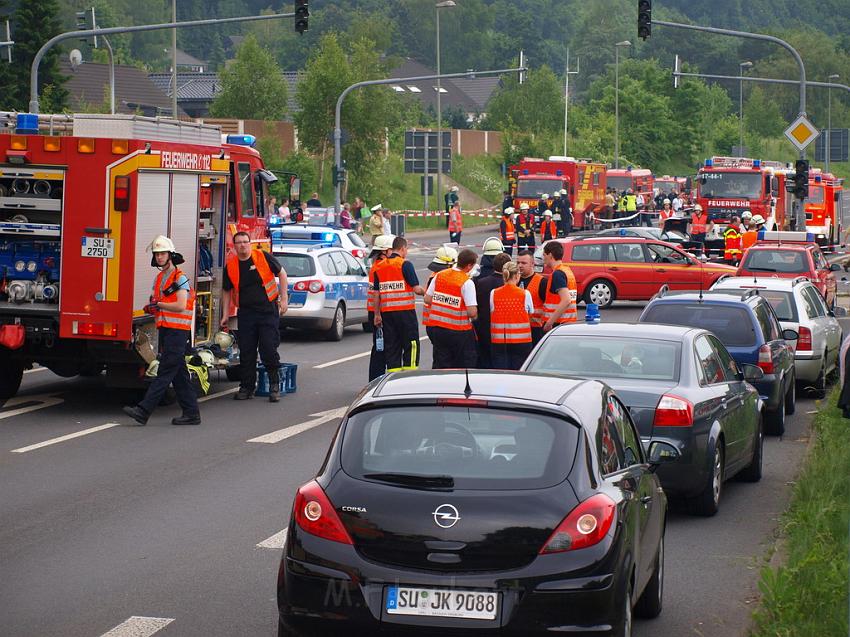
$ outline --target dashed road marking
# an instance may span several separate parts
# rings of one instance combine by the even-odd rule
[[[47,394],[38,394],[40,395],[22,396],[17,396],[10,399],[3,404],[3,409],[29,403],[37,403],[14,409],[7,411],[0,411],[0,419],[4,419],[9,418],[60,404],[64,402],[63,398]]]
[[[174,621],[176,620],[172,618],[164,618],[137,616],[132,616],[100,637],[148,637],[158,632]]]
[[[295,436],[303,432],[325,423],[343,417],[347,410],[346,406],[309,415],[316,417],[311,420],[284,428],[261,436],[250,439],[246,442],[274,444]]]
[[[286,528],[264,540],[256,545],[258,548],[277,549],[284,549],[286,545],[286,538],[288,530],[288,527],[284,527]]]
[[[220,397],[236,393],[239,389],[239,385],[235,387],[231,388],[223,391],[208,395],[198,399],[198,403],[204,402]]]
[[[24,370],[24,374],[36,373],[37,372],[45,371],[49,368],[45,367],[35,367],[33,368],[28,370]]]
[[[121,426],[119,423],[106,423],[106,424],[90,428],[34,444],[20,448],[11,450],[12,453],[25,453],[64,442],[70,440],[92,434],[110,428]]]
[[[352,355],[313,366],[313,369],[323,369],[340,364],[365,357],[371,355],[371,351],[372,350]],[[428,335],[420,335],[419,338],[420,342],[429,340]]]

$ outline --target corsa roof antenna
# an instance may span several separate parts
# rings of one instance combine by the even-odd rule
[[[464,394],[465,398],[469,398],[473,392],[470,385],[469,376],[469,371],[467,367],[465,370],[466,381],[466,385],[464,389]]]

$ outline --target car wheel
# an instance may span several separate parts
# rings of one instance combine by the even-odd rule
[[[22,362],[10,359],[4,356],[0,360],[3,360],[0,364],[0,399],[8,399],[16,395],[22,381],[24,366]]]
[[[623,603],[622,616],[620,624],[616,634],[619,637],[632,637],[632,598],[631,585],[626,583]]]
[[[786,400],[780,400],[779,406],[774,410],[765,412],[766,426],[766,432],[773,435],[782,436],[785,431],[786,409]]]
[[[595,303],[602,309],[610,307],[614,300],[616,295],[616,291],[614,286],[611,282],[604,279],[596,279],[589,284],[585,290],[584,295],[585,303]]]
[[[691,503],[693,513],[702,516],[712,516],[716,514],[719,508],[723,487],[725,464],[724,452],[722,443],[718,440],[714,447],[711,459],[711,469],[708,481],[702,493],[693,498]]]
[[[339,341],[343,338],[345,327],[345,309],[340,305],[338,305],[335,312],[331,328],[326,332],[325,336],[326,340],[333,341]]]
[[[650,619],[657,617],[662,612],[664,569],[664,536],[662,535],[654,568],[652,575],[636,605],[634,611],[638,617]]]
[[[811,398],[823,399],[826,395],[827,387],[827,374],[826,367],[827,353],[825,352],[821,367],[817,378],[814,382],[810,391]]]
[[[763,426],[761,417],[759,415],[757,429],[757,437],[755,443],[755,447],[750,464],[741,471],[738,476],[742,481],[751,482],[757,482],[761,480],[763,469],[763,451],[764,441]]]
[[[789,387],[786,391],[785,398],[785,411],[787,415],[794,415],[796,408],[796,380],[793,376]]]

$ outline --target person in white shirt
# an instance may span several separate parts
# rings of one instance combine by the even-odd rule
[[[392,234],[391,228],[391,224],[390,219],[392,214],[389,209],[384,208],[380,211],[383,217],[383,234],[387,235]]]

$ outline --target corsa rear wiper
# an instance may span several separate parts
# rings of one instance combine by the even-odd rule
[[[761,267],[748,267],[747,269],[751,271],[756,271],[773,272],[777,272],[777,269],[773,268]]]
[[[363,475],[363,478],[404,485],[417,486],[436,488],[453,488],[454,484],[454,480],[452,476],[444,475],[423,475],[400,473],[372,473]]]

